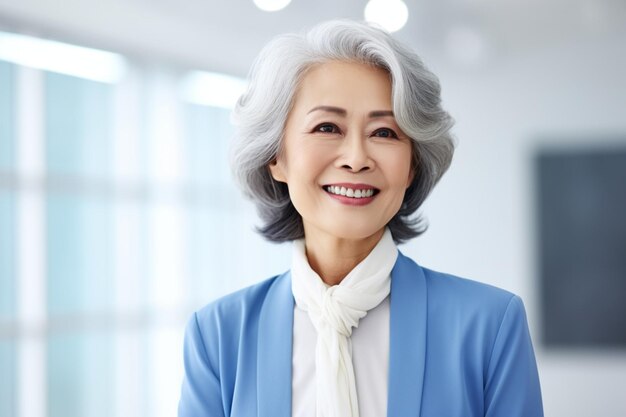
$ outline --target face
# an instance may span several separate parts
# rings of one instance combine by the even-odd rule
[[[406,190],[412,181],[411,158],[411,140],[399,128],[393,116],[391,101],[391,85],[388,73],[381,69],[357,63],[332,61],[312,67],[302,79],[286,123],[284,140],[281,152],[269,167],[274,179],[287,184],[292,202],[303,219],[305,236],[321,233],[343,239],[364,239],[379,233],[399,210]]]

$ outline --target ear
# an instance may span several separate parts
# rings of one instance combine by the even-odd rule
[[[278,160],[279,159],[273,159],[268,166],[268,167],[272,176],[276,181],[285,183],[287,182],[285,174],[282,165]]]

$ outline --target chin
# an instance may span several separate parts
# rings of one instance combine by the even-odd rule
[[[336,224],[327,229],[330,234],[338,238],[349,240],[364,240],[381,231],[386,226],[377,226],[370,223],[365,225],[361,224],[355,224],[355,222],[350,222],[352,223],[338,225]]]

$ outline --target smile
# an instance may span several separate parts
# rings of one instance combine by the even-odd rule
[[[329,185],[323,187],[327,192],[335,195],[342,196],[350,198],[358,199],[371,197],[376,194],[377,194],[378,190],[374,188],[351,188],[340,186]]]

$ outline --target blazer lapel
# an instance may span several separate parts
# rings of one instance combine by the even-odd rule
[[[427,298],[425,277],[422,269],[410,259],[399,253],[397,261],[392,271],[390,307],[390,348],[387,417],[420,416],[425,367],[427,324]]]
[[[291,417],[292,383],[292,359],[293,319],[294,300],[292,293],[290,272],[285,272],[274,281],[269,289],[262,306],[259,319],[257,355],[257,401],[259,417]]]
[[[427,314],[427,298],[425,277],[421,268],[410,259],[399,253],[397,261],[392,271],[390,317],[390,350],[387,417],[420,416],[425,367]],[[261,310],[259,321],[257,355],[257,400],[259,417],[291,417],[292,383],[292,365],[293,313],[294,302],[291,287],[291,277],[288,271],[277,278],[268,291]]]

